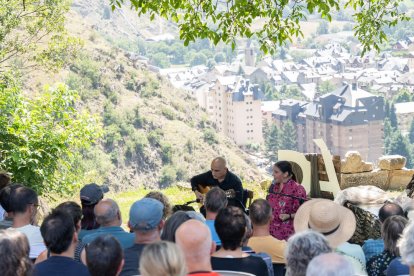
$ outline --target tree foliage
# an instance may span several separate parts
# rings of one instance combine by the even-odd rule
[[[97,119],[86,112],[79,112],[76,108],[79,98],[76,92],[68,89],[65,85],[61,84],[53,88],[47,86],[44,91],[39,97],[32,99],[26,99],[22,94],[21,86],[14,76],[7,74],[0,81],[0,168],[12,174],[13,181],[23,183],[33,188],[40,194],[51,192],[61,194],[71,191],[76,188],[77,181],[82,169],[79,164],[80,151],[87,148],[100,137],[100,125]]]
[[[138,15],[149,13],[151,20],[158,16],[177,22],[180,32],[180,36],[186,46],[197,38],[207,38],[217,44],[221,41],[235,48],[236,38],[241,37],[250,38],[254,36],[259,40],[260,48],[264,53],[269,52],[273,53],[276,47],[291,41],[293,37],[303,36],[300,25],[300,20],[306,20],[308,13],[319,13],[323,19],[330,21],[334,12],[350,7],[354,10],[354,20],[356,21],[355,34],[363,46],[362,54],[373,48],[379,50],[379,44],[385,40],[386,36],[383,30],[384,26],[393,26],[402,20],[409,20],[408,16],[397,9],[402,0],[370,0],[366,1],[350,0],[343,1],[333,0],[282,1],[262,0],[223,0],[219,1],[203,0],[131,0],[131,7],[137,11]],[[109,0],[113,9],[123,6],[124,0]],[[256,27],[260,24],[260,28]]]
[[[29,69],[37,66],[43,69],[55,69],[61,67],[74,57],[78,51],[81,44],[80,40],[76,38],[68,36],[65,30],[64,25],[65,15],[71,4],[66,0],[43,1],[29,0],[0,0],[0,16],[1,20],[0,29],[0,71],[4,72],[13,67],[18,67],[21,69]]]

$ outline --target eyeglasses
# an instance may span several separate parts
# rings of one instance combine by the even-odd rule
[[[36,203],[28,203],[28,205],[33,205],[37,210],[40,206],[40,205]]]

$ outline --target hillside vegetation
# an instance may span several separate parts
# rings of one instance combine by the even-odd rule
[[[51,77],[46,78],[41,74],[27,81],[27,89],[37,88],[46,83],[55,82],[65,82],[70,88],[78,91],[82,100],[81,105],[92,113],[99,115],[103,123],[104,133],[99,143],[83,152],[83,159],[78,161],[83,164],[84,173],[82,183],[95,182],[109,184],[116,191],[141,187],[162,188],[179,183],[185,186],[191,176],[209,169],[211,159],[217,156],[225,156],[228,160],[230,169],[235,172],[247,183],[257,183],[262,179],[254,165],[250,164],[245,154],[232,142],[214,130],[206,114],[186,92],[175,89],[165,80],[143,67],[130,61],[126,52],[109,44],[92,26],[82,22],[81,15],[72,10],[68,16],[68,30],[72,35],[82,37],[84,45],[80,55],[66,69]]]

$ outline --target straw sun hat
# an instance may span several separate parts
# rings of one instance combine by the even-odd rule
[[[353,236],[356,226],[356,220],[354,214],[348,209],[327,199],[314,199],[303,203],[294,216],[294,226],[295,232],[299,232],[310,229],[318,232],[324,235],[327,239],[331,247],[335,248],[339,245],[347,241]]]

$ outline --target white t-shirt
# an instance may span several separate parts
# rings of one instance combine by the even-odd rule
[[[40,232],[40,227],[31,225],[27,225],[22,227],[16,228],[11,228],[9,229],[14,229],[26,235],[28,239],[30,247],[30,252],[29,256],[32,260],[33,259],[37,258],[39,254],[45,250],[46,248],[44,244],[43,239]]]

